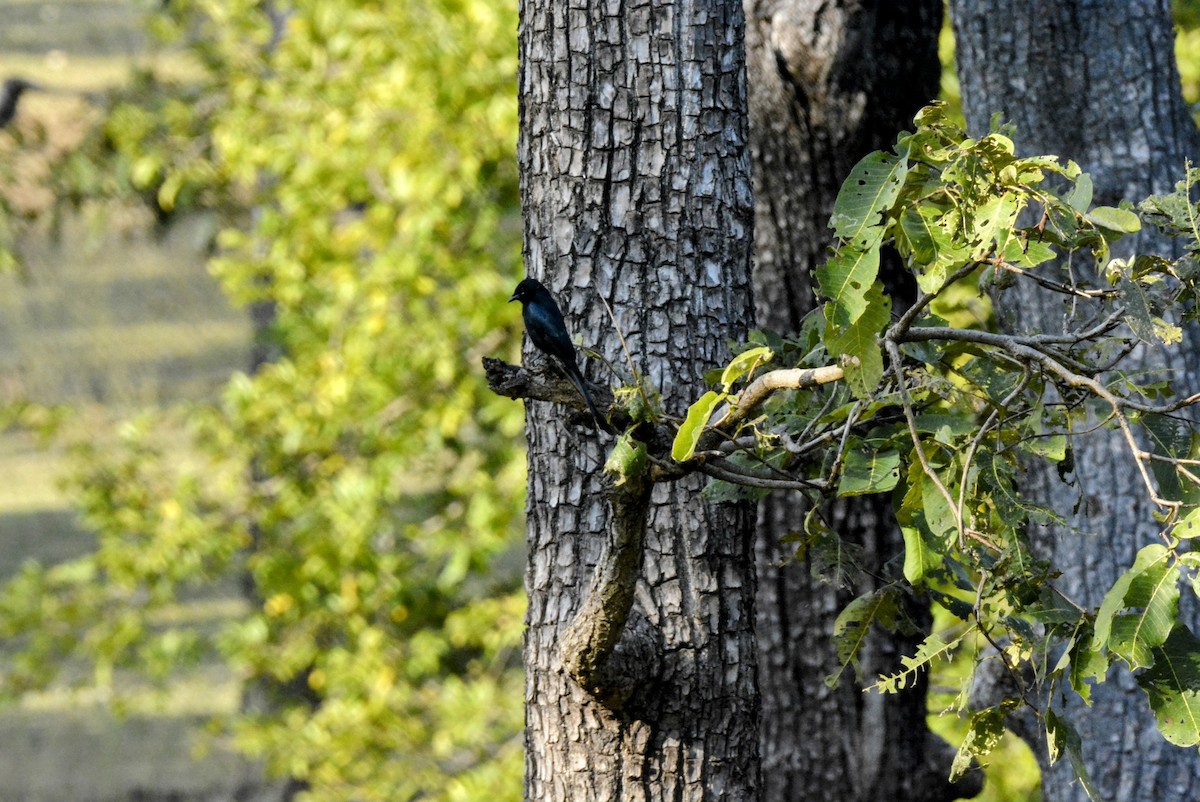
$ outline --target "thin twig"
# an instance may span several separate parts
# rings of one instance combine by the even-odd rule
[[[911,439],[924,472],[944,497],[952,511],[955,507],[955,501],[929,462],[923,449],[905,379],[904,380],[902,361],[897,343],[891,339],[886,339],[885,344],[893,374],[897,382],[902,406],[908,426]],[[961,545],[963,534],[960,524],[958,534]]]
[[[824,480],[782,479],[772,477],[766,477],[739,469],[722,460],[718,462],[697,461],[694,467],[700,472],[711,477],[735,484],[772,490],[824,491],[829,489],[829,483]]]

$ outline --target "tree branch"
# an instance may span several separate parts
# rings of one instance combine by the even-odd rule
[[[651,482],[630,480],[624,485],[610,489],[609,500],[613,512],[606,551],[595,569],[590,587],[579,611],[563,636],[560,648],[561,659],[568,674],[597,701],[610,709],[621,709],[639,689],[658,676],[662,650],[648,627],[627,627],[634,600],[634,590],[642,568]]]
[[[531,399],[559,404],[587,414],[586,404],[573,384],[555,368],[546,368],[539,365],[527,366],[510,364],[498,359],[485,356],[482,360],[488,387],[498,395],[514,399]],[[588,388],[600,412],[611,411],[615,404],[615,398],[610,388],[588,382]],[[615,425],[622,427],[621,414],[617,411]],[[596,424],[588,413],[586,418],[594,428]],[[626,416],[625,423],[630,422]]]
[[[815,368],[774,370],[763,374],[746,387],[741,394],[722,410],[717,413],[715,422],[710,427],[715,429],[734,426],[750,417],[751,413],[773,393],[778,390],[791,389],[799,389],[839,381],[844,377],[844,371],[840,366],[830,365]]]

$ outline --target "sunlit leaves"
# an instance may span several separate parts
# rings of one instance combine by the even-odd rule
[[[1015,701],[974,712],[970,717],[967,733],[952,763],[950,775],[951,781],[957,780],[971,768],[973,761],[981,759],[993,751],[999,744],[1005,732],[1005,717],[1016,705]]]
[[[691,459],[701,436],[716,407],[727,398],[726,394],[713,391],[708,391],[689,407],[685,420],[678,429],[672,448],[672,459],[681,462]]]
[[[1085,216],[1091,222],[1105,229],[1123,234],[1130,234],[1138,232],[1142,226],[1136,214],[1130,210],[1111,207],[1101,206],[1089,210]]]
[[[822,294],[831,299],[824,312],[829,325],[836,329],[848,327],[859,319],[868,306],[866,294],[874,282],[879,269],[879,243],[878,237],[863,250],[847,247],[842,249],[815,271]],[[873,229],[878,236],[882,234],[882,229]]]
[[[888,675],[881,675],[872,689],[887,693],[893,693],[906,688],[913,683],[920,672],[927,671],[936,660],[948,660],[961,641],[962,636],[946,639],[936,633],[927,636],[913,656],[901,656],[901,670]]]

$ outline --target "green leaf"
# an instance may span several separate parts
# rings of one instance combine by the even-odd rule
[[[1156,455],[1173,459],[1190,458],[1193,439],[1192,429],[1189,424],[1166,415],[1145,414],[1142,418],[1142,425],[1151,445],[1152,452]],[[1185,487],[1174,464],[1160,460],[1152,460],[1149,466],[1158,485],[1160,494],[1169,500],[1189,501],[1196,497],[1198,489],[1188,481]]]
[[[985,257],[1013,227],[1021,205],[1016,196],[1006,193],[988,200],[977,209],[973,218],[973,229],[970,233],[970,237],[976,244],[970,258],[977,260]]]
[[[963,776],[971,767],[972,762],[987,755],[998,746],[1005,732],[1004,722],[1010,705],[1004,704],[984,709],[972,714],[965,737],[952,763],[949,781],[954,782]]]
[[[1086,219],[1099,227],[1122,234],[1131,234],[1136,233],[1141,229],[1140,221],[1135,213],[1128,210],[1105,206],[1096,207],[1085,214]]]
[[[861,249],[876,235],[867,231],[879,225],[879,213],[891,207],[900,193],[908,168],[907,156],[899,157],[877,151],[866,156],[856,164],[840,189],[829,225],[841,240]]]
[[[910,458],[907,479],[908,486],[897,513],[897,518],[905,545],[904,576],[913,585],[922,584],[930,573],[941,568],[945,549],[933,535],[927,517],[927,487],[931,484],[915,454]],[[941,498],[941,507],[947,507],[945,500]]]
[[[1125,606],[1124,602],[1125,596],[1132,581],[1132,571],[1127,571],[1121,575],[1111,588],[1107,591],[1098,610],[1094,627],[1093,648],[1097,650],[1106,648],[1111,632],[1113,620],[1117,612]]]
[[[927,636],[913,656],[901,656],[902,670],[889,675],[880,675],[877,682],[868,689],[884,693],[895,693],[909,686],[919,671],[926,669],[937,659],[949,659],[963,638],[965,633],[947,641],[939,633],[932,633]]]
[[[1181,539],[1189,539],[1200,537],[1200,507],[1194,507],[1182,516],[1171,531],[1172,536]]]
[[[1106,657],[1097,650],[1092,648],[1093,638],[1091,630],[1087,629],[1079,635],[1070,650],[1071,661],[1068,676],[1071,686],[1084,702],[1090,706],[1092,685],[1105,681],[1109,665]]]
[[[718,405],[728,398],[727,394],[714,391],[708,391],[689,407],[685,420],[681,425],[674,439],[672,449],[672,458],[678,462],[686,462],[692,458],[700,438],[713,412]]]
[[[838,495],[844,497],[884,492],[892,490],[897,484],[900,474],[899,467],[901,459],[900,453],[895,450],[875,451],[855,448],[848,451],[839,482]]]
[[[1031,268],[1055,258],[1057,254],[1051,245],[1043,241],[1035,239],[1024,239],[1017,237],[1008,239],[1002,255],[1005,260],[1019,267]]]
[[[1023,441],[1021,445],[1022,450],[1053,462],[1060,462],[1065,459],[1068,442],[1066,435],[1062,434],[1050,434],[1052,435],[1035,436]]]
[[[905,555],[903,567],[904,576],[913,586],[918,586],[924,583],[926,577],[934,570],[940,567],[942,563],[942,558],[938,550],[931,547],[927,541],[926,537],[918,526],[901,526],[901,531],[905,546]]]
[[[1163,645],[1153,651],[1153,666],[1137,676],[1138,683],[1146,693],[1157,718],[1159,729],[1165,739],[1178,746],[1193,747],[1200,744],[1200,642],[1185,625],[1176,625]]]
[[[721,374],[720,381],[726,393],[730,392],[732,385],[759,365],[771,361],[774,355],[771,349],[766,346],[759,346],[742,352],[735,356]]]
[[[1091,780],[1082,756],[1082,746],[1080,736],[1070,723],[1058,716],[1052,708],[1048,708],[1046,713],[1047,743],[1050,760],[1054,763],[1065,753],[1076,777],[1091,801],[1101,799],[1099,792]]]
[[[1137,338],[1148,343],[1158,340],[1152,311],[1146,295],[1142,287],[1122,272],[1116,286],[1126,310],[1124,319]]]
[[[771,494],[771,490],[758,487],[753,487],[720,480],[713,479],[701,490],[701,496],[708,502],[714,504],[726,504],[760,500]]]
[[[1088,173],[1082,173],[1078,177],[1070,191],[1063,199],[1070,207],[1081,214],[1086,213],[1092,201],[1093,195],[1093,183]]]
[[[825,678],[825,684],[831,688],[836,688],[846,667],[851,664],[859,676],[859,656],[869,634],[872,623],[878,620],[885,627],[894,626],[898,613],[898,596],[894,589],[883,589],[854,598],[838,616],[833,626],[833,639],[838,655],[840,665],[838,670]]]
[[[877,238],[873,245],[865,251],[847,247],[841,249],[815,271],[821,295],[830,300],[825,309],[826,318],[831,325],[841,328],[846,327],[857,321],[867,307],[867,293],[875,281],[879,266],[879,242]]]
[[[852,357],[844,362],[846,382],[856,397],[862,399],[869,398],[883,375],[883,361],[881,349],[878,343],[878,335],[890,319],[891,300],[883,293],[882,285],[875,281],[866,295],[867,307],[854,323],[844,328],[826,326],[826,348],[832,355]]]
[[[936,293],[943,285],[949,272],[956,269],[966,262],[969,248],[955,237],[953,229],[957,214],[930,204],[922,204],[905,210],[900,219],[899,230],[896,235],[897,246],[903,255],[910,256],[916,270],[916,279],[921,290],[928,294]]]
[[[1151,649],[1163,645],[1176,621],[1179,596],[1178,581],[1180,577],[1179,565],[1164,545],[1152,543],[1139,551],[1133,567],[1123,574],[1105,596],[1097,615],[1093,648],[1105,647],[1128,663],[1132,669],[1146,667],[1152,663]],[[1137,612],[1118,614],[1121,610],[1133,608]]]

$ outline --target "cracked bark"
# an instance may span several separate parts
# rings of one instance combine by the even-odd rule
[[[521,162],[526,268],[556,295],[571,329],[623,371],[630,368],[599,295],[610,303],[637,369],[670,410],[679,411],[700,391],[702,373],[728,358],[727,342],[744,337],[750,314],[749,266],[752,208],[746,123],[741,6],[721,0],[687,3],[522,0],[520,35]],[[662,646],[655,693],[642,705],[616,711],[596,700],[569,675],[560,656],[563,638],[586,598],[597,565],[605,556],[609,517],[602,472],[605,451],[592,433],[577,434],[554,405],[526,401],[529,456],[526,672],[526,798],[532,800],[755,800],[758,794],[757,706],[753,633],[753,570],[750,509],[708,506],[697,496],[703,480],[695,476],[653,489],[646,512],[645,557],[627,629]],[[601,383],[610,383],[594,360],[584,360],[583,370]]]
[[[999,113],[1017,126],[1016,142],[1020,155],[1051,153],[1075,160],[1094,178],[1095,203],[1114,205],[1122,198],[1137,200],[1152,192],[1167,192],[1182,175],[1184,159],[1200,157],[1200,140],[1182,97],[1174,61],[1171,10],[1167,0],[1090,0],[1086,2],[991,0],[957,0],[951,3],[965,113],[972,133],[986,130],[992,114]],[[1063,485],[1052,472],[1032,472],[1022,491],[1061,510],[1080,533],[1050,527],[1034,533],[1039,550],[1065,571],[1056,584],[1079,602],[1095,607],[1102,593],[1132,562],[1137,548],[1157,533],[1148,501],[1128,478],[1134,467],[1123,445],[1113,439],[1094,437],[1075,444],[1076,485]],[[1115,671],[1094,692],[1091,710],[1076,700],[1067,701],[1066,716],[1081,733],[1085,763],[1105,799],[1180,802],[1200,798],[1195,751],[1173,748],[1158,735],[1142,694],[1126,671]],[[1049,301],[1019,285],[997,304],[1002,317],[1010,327],[1052,332],[1062,328],[1065,310],[1058,301]],[[1144,348],[1138,355],[1142,367],[1171,366],[1189,387],[1200,386],[1200,332],[1187,330],[1184,346],[1171,352]],[[1087,798],[1063,761],[1051,770],[1043,765],[1043,789],[1046,802],[1082,802]],[[1118,251],[1170,253],[1172,246],[1152,230],[1119,244]],[[1046,756],[1039,729],[1032,747],[1044,765]],[[1194,606],[1180,615],[1195,629],[1199,623]]]
[[[810,271],[825,260],[832,239],[827,224],[840,184],[861,156],[890,145],[920,107],[937,96],[940,71],[936,48],[942,13],[940,0],[856,2],[817,0],[746,0],[752,143],[756,194],[756,264],[754,279],[759,326],[782,332],[796,331],[803,316],[815,306]],[[777,495],[760,505],[757,548],[759,578],[757,630],[763,710],[762,739],[765,801],[817,798],[929,802],[977,793],[980,779],[973,774],[955,786],[947,784],[951,751],[925,727],[925,682],[896,697],[865,694],[848,673],[837,690],[828,689],[822,680],[839,665],[830,637],[834,617],[852,597],[873,588],[871,582],[843,592],[812,578],[807,564],[796,565],[781,538],[798,528],[804,514],[802,497]],[[902,545],[886,498],[861,498],[835,505],[831,511],[839,534],[863,547],[867,568],[878,576]],[[912,654],[918,638],[876,635],[864,655],[864,675],[893,669],[900,654]],[[895,261],[883,263],[881,275],[897,309],[913,299],[912,281]],[[918,605],[913,614],[927,619],[927,610]]]

